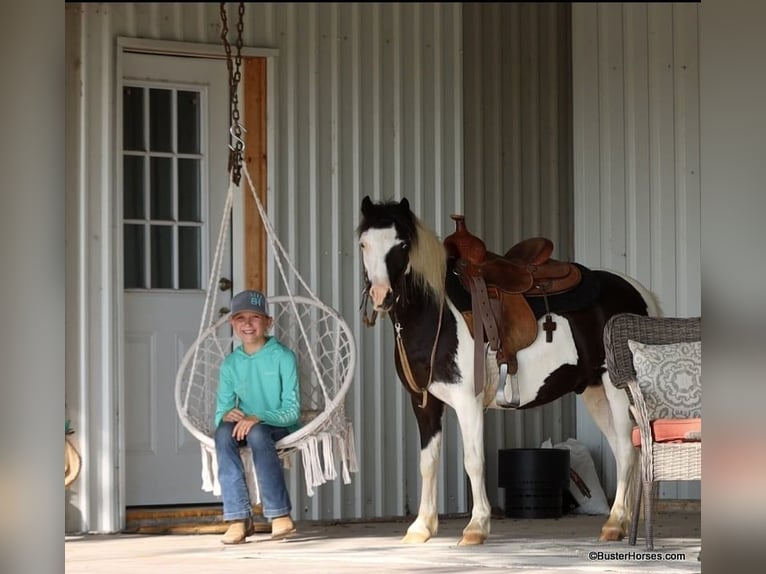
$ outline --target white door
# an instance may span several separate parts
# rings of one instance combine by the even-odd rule
[[[123,60],[121,160],[122,164],[122,186],[121,219],[123,236],[124,316],[124,392],[126,504],[130,506],[214,502],[219,500],[201,490],[201,465],[199,444],[181,425],[174,405],[174,384],[178,364],[197,336],[213,254],[227,193],[228,129],[229,124],[228,73],[224,60],[126,53]],[[231,279],[230,244],[221,275]]]

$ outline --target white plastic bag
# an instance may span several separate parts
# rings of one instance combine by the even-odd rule
[[[550,438],[542,443],[541,448],[553,448],[568,449],[570,453],[570,477],[569,492],[579,506],[572,509],[571,513],[594,515],[609,515],[610,509],[605,494],[598,478],[594,462],[586,445],[570,437],[569,440],[552,445]]]

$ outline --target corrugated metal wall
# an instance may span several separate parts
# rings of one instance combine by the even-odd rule
[[[614,268],[639,280],[659,295],[666,316],[692,316],[700,314],[700,184],[698,4],[574,4],[573,9],[573,31],[575,252],[578,260],[589,266]],[[614,490],[614,466],[610,451],[583,408],[578,404],[578,435],[589,444],[601,468],[608,493]],[[699,483],[663,483],[662,495],[671,498],[699,498]]]
[[[557,256],[566,259],[572,258],[572,174],[570,5],[563,3],[468,3],[463,6],[464,82],[464,111],[465,213],[469,228],[483,238],[492,251],[503,252],[520,239],[538,235],[550,237],[554,242]],[[493,504],[503,500],[503,492],[497,490],[497,451],[502,448],[537,447],[548,437],[557,442],[575,436],[575,396],[570,395],[547,406],[524,411],[488,411],[485,420],[485,447],[488,493]]]

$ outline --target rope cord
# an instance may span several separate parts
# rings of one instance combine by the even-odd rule
[[[322,379],[315,356],[303,323],[294,301],[293,293],[282,264],[282,259],[286,261],[294,276],[313,300],[319,300],[297,271],[280,241],[279,241],[257,193],[246,163],[242,167],[265,229],[274,254],[274,258],[278,268],[295,314],[298,319],[298,324],[303,338],[306,343],[309,356],[316,375],[326,401],[330,399]]]
[[[203,332],[212,325],[215,320],[211,302],[213,298],[215,279],[220,273],[223,260],[223,255],[230,219],[229,215],[232,211],[233,205],[233,197],[235,185],[231,180],[228,189],[222,219],[208,282],[205,301],[203,307],[203,311],[198,332],[198,339],[201,337]],[[194,355],[192,361],[191,373],[195,372],[197,364],[199,351],[199,346],[195,346]],[[191,389],[188,385],[184,398],[184,408],[188,410],[188,402]]]

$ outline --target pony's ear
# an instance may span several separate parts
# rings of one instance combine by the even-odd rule
[[[362,201],[361,206],[361,211],[364,216],[368,216],[370,211],[373,206],[372,202],[369,196],[365,196]]]
[[[400,201],[399,205],[402,209],[406,211],[410,211],[410,208],[408,200],[404,196]]]

